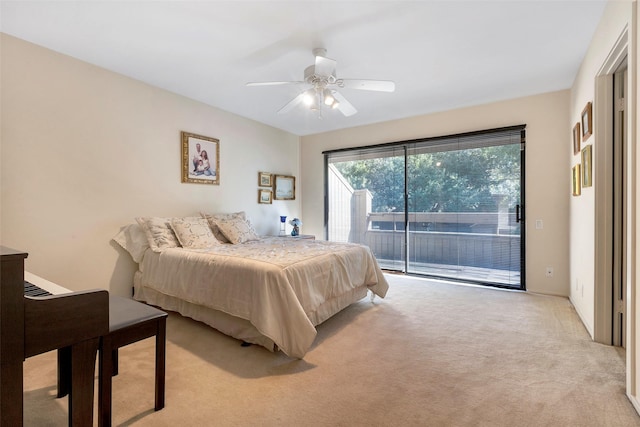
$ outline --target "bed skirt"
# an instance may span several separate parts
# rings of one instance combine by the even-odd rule
[[[200,305],[191,303],[175,297],[163,294],[140,283],[141,272],[137,271],[134,278],[134,299],[159,307],[165,310],[172,311],[206,324],[222,333],[242,341],[262,346],[273,352],[278,350],[274,341],[260,333],[248,320]],[[356,288],[347,293],[323,302],[314,313],[306,313],[315,327],[350,305],[366,296],[368,291],[367,285],[363,285]]]

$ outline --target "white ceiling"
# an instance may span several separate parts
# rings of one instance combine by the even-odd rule
[[[1,1],[0,31],[144,82],[298,135],[306,135],[569,88],[572,84],[605,6],[606,0],[395,1],[125,1]],[[295,86],[245,87],[246,81],[303,80],[303,69],[314,62],[313,47],[327,48],[327,56],[338,61],[337,78],[394,80],[397,91],[390,93],[344,89],[340,91],[359,111],[349,118],[333,110],[323,111],[323,120],[301,106],[283,116],[276,112],[301,90]]]

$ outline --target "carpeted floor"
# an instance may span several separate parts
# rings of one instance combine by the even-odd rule
[[[159,426],[617,426],[640,426],[640,419],[625,395],[624,350],[593,343],[568,300],[563,298],[458,285],[388,274],[390,289],[384,301],[377,297],[373,305],[367,297],[319,326],[315,344],[302,361],[255,346],[242,347],[238,341],[223,335],[202,324],[171,313],[167,325],[167,385],[165,409],[154,413],[153,355],[154,341],[150,339],[120,349],[120,375],[114,378],[114,425]],[[55,398],[56,371],[54,351],[25,361],[25,426],[62,426],[67,424],[67,400]]]

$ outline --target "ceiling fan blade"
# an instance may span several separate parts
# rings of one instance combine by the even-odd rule
[[[301,103],[302,103],[304,96],[306,91],[303,91],[290,101],[277,112],[279,114],[285,114],[289,112]]]
[[[246,83],[246,86],[271,86],[280,85],[299,84],[303,84],[306,82],[300,81],[273,81],[269,82],[250,82]]]
[[[395,84],[393,81],[379,80],[350,79],[349,79],[341,79],[337,81],[337,86],[353,89],[376,91],[391,92],[395,91]]]
[[[344,116],[348,117],[357,113],[356,108],[342,95],[336,91],[332,91],[332,96],[337,100],[339,104],[337,108]]]
[[[315,56],[315,75],[322,77],[326,77],[335,76],[336,67],[337,63],[335,60],[327,58],[323,56]]]

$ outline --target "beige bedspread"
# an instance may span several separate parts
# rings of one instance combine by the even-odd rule
[[[361,245],[310,240],[272,237],[257,241],[234,245],[229,244],[198,250],[179,248],[166,249],[160,254],[146,254],[140,266],[141,274],[138,286],[149,287],[160,293],[178,298],[248,320],[261,333],[273,340],[282,351],[293,357],[303,357],[314,341],[316,334],[315,325],[334,313],[318,312],[323,303],[363,285],[380,297],[384,297],[389,286],[369,248]]]

